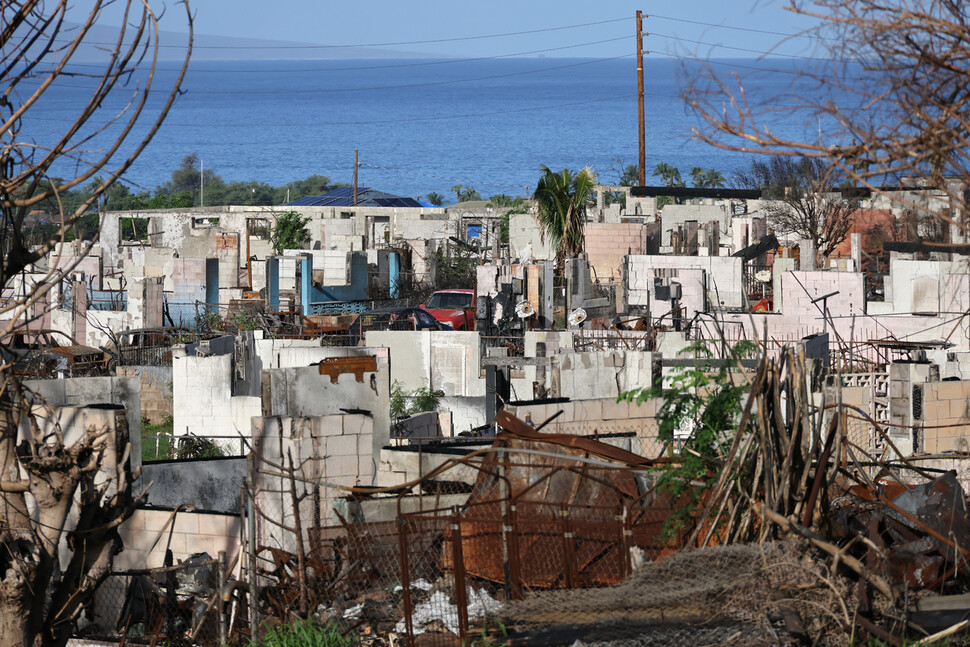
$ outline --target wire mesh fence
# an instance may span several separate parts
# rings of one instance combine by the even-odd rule
[[[334,622],[343,631],[396,637],[405,644],[449,644],[478,635],[514,600],[525,599],[537,591],[612,586],[629,576],[637,560],[656,558],[678,545],[679,537],[666,537],[661,529],[670,512],[669,501],[657,493],[647,472],[635,476],[630,468],[592,467],[570,460],[527,456],[497,464],[481,460],[457,482],[442,476],[424,483],[422,495],[374,497],[358,488],[340,489],[322,478],[301,478],[312,470],[282,466],[257,468],[250,488],[250,507],[255,511],[251,544],[253,626],[259,628],[286,621],[296,615],[307,615],[319,622]],[[533,488],[509,474],[524,471],[537,475]],[[592,491],[586,479],[592,475],[597,484]]]
[[[214,558],[202,552],[170,566],[152,569],[116,570],[102,582],[97,591],[94,604],[89,607],[74,639],[68,645],[90,644],[91,640],[123,644],[218,645],[243,642],[248,634],[246,623],[245,600],[235,595],[224,598],[227,568],[224,553]]]

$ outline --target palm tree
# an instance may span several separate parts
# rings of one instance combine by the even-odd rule
[[[456,197],[456,202],[461,202],[461,194],[465,187],[461,184],[457,184],[451,188],[451,191],[455,193]]]
[[[474,188],[469,186],[470,187],[464,187],[460,192],[458,199],[459,202],[467,202],[472,201],[481,200],[481,196]]]
[[[692,182],[695,188],[705,188],[705,171],[700,167],[695,166],[691,169],[690,174]]]
[[[429,204],[436,206],[442,206],[444,201],[445,197],[435,192],[432,192],[426,195],[426,199]]]
[[[683,187],[684,183],[681,177],[680,171],[676,168],[664,162],[659,162],[651,175],[661,177],[664,184],[671,187]]]
[[[584,245],[584,231],[587,207],[596,183],[596,174],[588,166],[575,174],[570,170],[565,169],[557,173],[545,166],[541,166],[542,176],[537,183],[537,187],[532,197],[537,203],[539,224],[543,231],[543,237],[548,236],[557,251],[557,264],[561,266],[564,260],[582,253]]]
[[[708,169],[703,177],[707,188],[721,188],[726,186],[726,180],[722,173],[714,169]]]

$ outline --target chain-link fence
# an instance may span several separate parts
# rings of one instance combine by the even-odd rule
[[[656,558],[680,545],[680,537],[662,532],[671,510],[669,499],[658,492],[650,472],[538,451],[486,448],[454,462],[454,469],[431,475],[393,494],[353,487],[341,488],[324,477],[304,478],[320,466],[258,463],[248,490],[253,523],[248,547],[254,627],[265,627],[304,614],[320,622],[335,622],[343,631],[396,637],[405,644],[449,644],[477,636],[514,600],[526,599],[537,591],[612,586],[627,578],[638,560]],[[483,459],[488,453],[509,452],[500,463]]]
[[[83,640],[109,641],[115,643],[182,645],[217,645],[245,642],[248,635],[245,598],[235,594],[227,584],[227,564],[224,552],[214,558],[202,552],[178,563],[153,569],[117,570],[107,577],[97,590],[94,604],[89,607],[79,625],[78,638],[68,643],[76,645],[87,644]]]

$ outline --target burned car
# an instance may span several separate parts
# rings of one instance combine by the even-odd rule
[[[21,376],[44,379],[62,377],[96,376],[108,374],[110,370],[110,358],[102,349],[80,344],[72,337],[60,331],[47,329],[24,329],[11,332],[0,341],[0,355],[6,363],[12,364],[14,373]]]

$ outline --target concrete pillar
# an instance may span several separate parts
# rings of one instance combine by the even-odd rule
[[[851,256],[853,263],[853,271],[857,272],[861,271],[862,263],[862,252],[861,233],[852,233],[850,236]]]
[[[802,239],[799,244],[800,252],[800,269],[808,271],[817,270],[816,259],[816,249],[812,241],[806,239]]]
[[[162,309],[163,305],[163,277],[132,277],[128,290],[127,312],[132,316],[132,327],[139,328],[161,327],[163,323]]]

